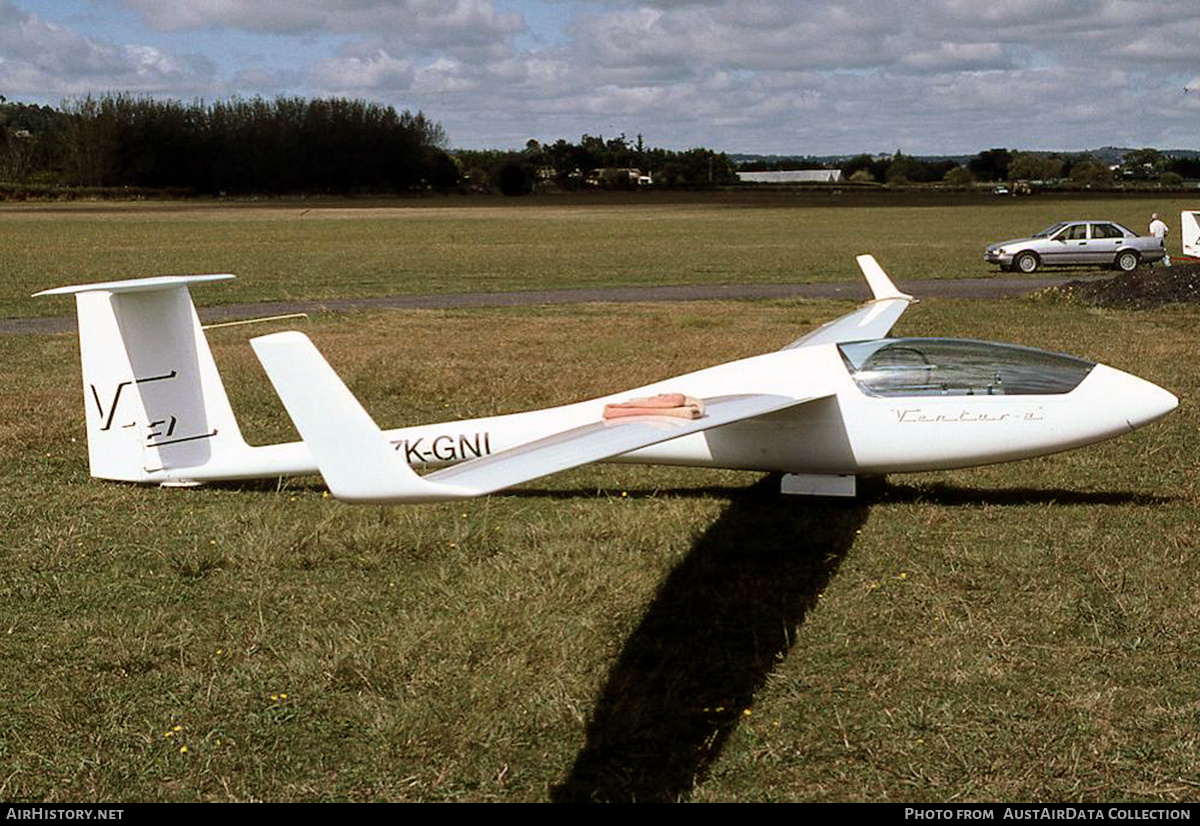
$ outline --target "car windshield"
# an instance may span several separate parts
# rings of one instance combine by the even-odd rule
[[[1050,236],[1066,225],[1066,222],[1057,222],[1033,235],[1032,237],[1037,238],[1048,237]]]
[[[1096,364],[1078,358],[1020,346],[968,340],[906,338],[878,340],[838,345],[845,363],[856,383],[867,395],[888,397],[986,395],[1051,395],[1071,392],[1087,375]]]

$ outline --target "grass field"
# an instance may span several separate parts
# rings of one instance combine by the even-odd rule
[[[51,801],[338,800],[1067,801],[1196,799],[1198,734],[1197,393],[1195,308],[1101,311],[1013,300],[989,303],[928,300],[909,310],[896,332],[1005,340],[1084,355],[1156,381],[1181,397],[1181,407],[1163,422],[1101,446],[1014,465],[873,480],[854,502],[778,498],[775,479],[751,473],[623,466],[592,466],[467,504],[370,508],[329,500],[318,479],[173,491],[97,482],[87,477],[75,335],[0,337],[5,394],[0,429],[6,491],[0,506],[0,799]],[[392,426],[565,402],[780,346],[849,307],[839,302],[719,302],[321,315],[304,327],[381,423]],[[213,331],[212,342],[245,434],[257,443],[294,437],[239,328]],[[239,234],[220,269],[250,270],[269,255]],[[329,261],[340,236],[296,231],[296,244]],[[89,277],[109,275],[105,250],[72,252]],[[941,211],[896,217],[939,239]],[[776,253],[746,244],[745,268],[766,274]],[[605,217],[615,236],[633,233],[645,214]],[[531,215],[448,216],[450,221],[533,221]],[[347,216],[340,235],[355,237],[375,218]],[[206,218],[188,213],[197,236],[216,237]],[[661,270],[684,266],[658,249]],[[581,242],[579,271],[596,252]],[[335,282],[292,288],[338,292]],[[59,266],[24,276],[43,283]]]
[[[977,277],[994,271],[981,260],[986,244],[1028,234],[1058,219],[1101,216],[1143,230],[1153,209],[1177,222],[1179,210],[1195,204],[1183,199],[1088,197],[1018,199],[942,196],[791,195],[784,193],[752,193],[740,196],[653,196],[615,201],[591,198],[474,199],[457,197],[405,202],[286,202],[266,204],[174,203],[0,205],[0,318],[60,314],[61,304],[28,300],[34,291],[64,284],[169,273],[234,272],[240,279],[205,298],[217,303],[288,299],[587,286],[842,281],[857,278],[852,257],[868,251],[903,278]]]

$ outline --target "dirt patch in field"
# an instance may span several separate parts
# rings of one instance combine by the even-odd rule
[[[1200,263],[1184,263],[1168,267],[1142,268],[1130,273],[1099,281],[1072,281],[1038,291],[1036,297],[1048,300],[1058,300],[1109,308],[1147,309],[1174,303],[1200,304]]]

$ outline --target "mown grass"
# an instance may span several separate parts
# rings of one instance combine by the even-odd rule
[[[209,294],[209,303],[427,293],[665,284],[829,282],[855,279],[853,256],[869,251],[901,278],[979,277],[993,271],[981,259],[987,243],[1028,234],[1058,219],[1100,216],[1144,229],[1151,209],[1171,217],[1192,204],[1182,199],[1082,197],[1028,199],[896,196],[890,200],[850,193],[843,196],[758,193],[733,198],[701,194],[688,199],[655,195],[617,201],[572,198],[502,199],[453,198],[385,205],[352,202],[60,204],[0,205],[0,318],[60,314],[60,303],[28,300],[31,293],[51,286],[169,273],[234,272],[240,279]]]
[[[0,797],[10,800],[928,800],[1182,800],[1195,798],[1197,627],[1195,310],[1177,307],[1138,313],[1002,302],[927,301],[908,311],[897,332],[985,337],[1082,354],[1134,372],[1174,390],[1183,403],[1166,421],[1104,445],[1015,465],[875,480],[854,502],[778,498],[775,480],[760,474],[625,466],[592,466],[467,504],[366,508],[331,501],[317,479],[180,491],[102,483],[87,478],[75,336],[3,338],[1,444],[7,490],[0,503]],[[567,401],[772,348],[848,308],[836,302],[732,302],[369,314],[315,319],[306,329],[381,423],[396,425]],[[211,334],[246,434],[255,442],[291,438],[291,428],[238,328]]]

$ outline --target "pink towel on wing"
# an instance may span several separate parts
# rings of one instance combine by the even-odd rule
[[[635,398],[619,403],[605,405],[603,415],[604,420],[624,417],[654,415],[661,416],[669,416],[687,419],[696,419],[702,417],[704,413],[703,401],[677,393],[666,393],[651,397]]]

